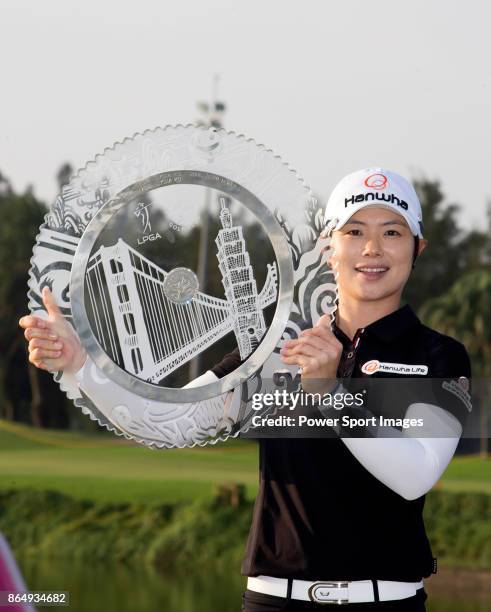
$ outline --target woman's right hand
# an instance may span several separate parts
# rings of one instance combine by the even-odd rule
[[[51,372],[60,371],[75,373],[84,365],[87,355],[72,325],[65,319],[56,303],[53,294],[46,286],[42,292],[42,299],[47,311],[48,317],[44,319],[31,315],[24,316],[19,321],[19,325],[25,330],[24,334],[29,343],[28,347],[29,353],[29,361],[37,367]]]

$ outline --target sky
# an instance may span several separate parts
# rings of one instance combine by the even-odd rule
[[[323,199],[344,175],[362,167],[383,166],[409,177],[440,179],[447,201],[461,204],[460,222],[464,228],[484,227],[486,203],[491,199],[491,35],[491,4],[485,0],[341,0],[234,0],[141,0],[129,3],[112,0],[46,0],[40,1],[2,0],[1,11],[0,170],[20,191],[32,184],[36,195],[51,204],[57,193],[55,174],[64,161],[81,168],[109,145],[137,132],[168,124],[191,123],[200,117],[196,102],[211,99],[215,74],[219,75],[218,97],[227,104],[224,126],[269,146],[295,169]]]

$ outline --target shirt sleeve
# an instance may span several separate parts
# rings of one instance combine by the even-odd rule
[[[437,344],[430,352],[429,376],[424,379],[419,379],[412,384],[408,386],[408,405],[415,403],[425,403],[435,405],[440,407],[455,417],[464,429],[469,414],[472,410],[471,395],[471,365],[469,356],[463,344],[449,337],[445,337],[445,340]]]

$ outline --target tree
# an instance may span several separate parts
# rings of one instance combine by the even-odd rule
[[[483,231],[477,230],[473,230],[467,233],[462,239],[459,244],[459,252],[461,259],[461,270],[466,271],[482,268],[491,269],[491,201],[487,206],[487,228]]]
[[[458,277],[458,272],[460,268],[457,244],[461,232],[456,218],[459,208],[456,204],[443,205],[443,194],[438,181],[421,180],[413,182],[418,193],[422,207],[424,228],[423,235],[429,242],[428,248],[417,261],[411,277],[411,282],[407,284],[404,294],[404,299],[417,309],[426,300],[429,295],[442,295]]]
[[[33,245],[47,210],[44,204],[37,200],[29,188],[24,194],[16,194],[7,180],[0,174],[0,214],[2,221],[0,225],[0,345],[3,349],[0,353],[0,414],[6,418],[30,422],[38,426],[66,427],[68,422],[67,407],[64,395],[53,380],[52,375],[29,364],[27,358],[27,344],[18,325],[19,318],[27,313],[27,282]]]
[[[59,191],[61,192],[62,188],[69,183],[70,179],[73,174],[73,167],[68,163],[64,163],[60,168],[57,173],[56,177]]]

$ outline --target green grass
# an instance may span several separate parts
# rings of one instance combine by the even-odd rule
[[[439,484],[441,489],[454,491],[469,492],[473,491],[487,493],[491,493],[491,458],[483,459],[478,456],[459,456],[452,460]]]
[[[192,500],[212,497],[216,484],[226,482],[240,482],[245,484],[248,498],[254,498],[257,488],[257,444],[249,441],[233,440],[215,447],[154,451],[111,436],[92,436],[67,432],[41,430],[14,423],[0,421],[0,489],[21,488],[52,489],[78,498],[104,502],[151,502],[160,503]]]
[[[210,498],[217,484],[225,482],[240,482],[245,484],[248,498],[253,498],[257,492],[258,472],[258,451],[256,441],[234,440],[203,448],[153,451],[113,436],[86,435],[78,433],[38,429],[0,420],[0,489],[21,488],[52,489],[80,499],[89,499],[101,502],[129,502],[162,503]],[[438,485],[439,490],[491,492],[491,461],[473,457],[457,457],[452,462]]]

